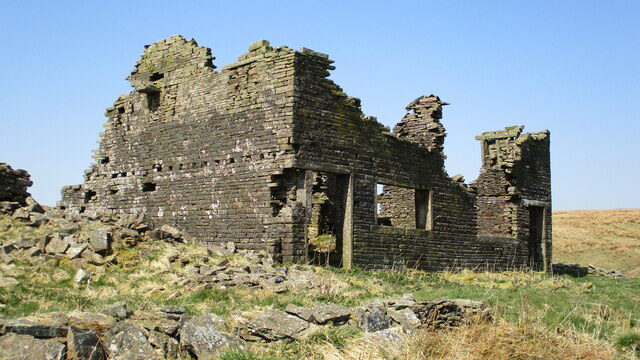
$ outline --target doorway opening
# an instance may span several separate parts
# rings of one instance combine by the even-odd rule
[[[545,259],[543,248],[545,237],[545,210],[543,207],[531,206],[529,208],[529,230],[528,253],[528,264],[531,270],[537,271],[541,271],[545,270]]]
[[[311,193],[308,200],[308,216],[306,232],[307,251],[310,262],[320,265],[340,266],[349,268],[351,264],[352,234],[352,203],[351,176],[347,174],[338,174],[326,172],[309,171],[306,175],[310,177]]]

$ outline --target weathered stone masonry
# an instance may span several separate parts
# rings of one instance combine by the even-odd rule
[[[308,241],[319,235],[334,235],[337,247],[328,260],[335,265],[375,268],[408,267],[437,270],[465,267],[499,269],[529,267],[548,270],[551,259],[551,210],[548,131],[521,135],[522,126],[480,135],[484,159],[479,179],[467,186],[458,175],[451,179],[444,169],[444,128],[440,122],[444,103],[436,96],[422,96],[408,105],[407,114],[392,131],[361,112],[359,99],[347,96],[328,77],[332,61],[325,55],[306,49],[272,48],[266,40],[255,43],[237,61],[216,72],[211,51],[177,35],[147,47],[128,80],[136,90],[119,98],[107,111],[108,118],[93,165],[85,172],[85,184],[65,187],[59,206],[70,212],[105,210],[116,213],[143,213],[155,225],[167,223],[179,227],[192,237],[206,243],[233,241],[239,249],[264,250],[284,261],[311,261],[320,257]]]

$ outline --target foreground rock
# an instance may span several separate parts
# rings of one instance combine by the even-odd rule
[[[11,333],[0,337],[0,359],[23,360],[33,360],[37,359],[56,360],[61,360],[65,359],[66,350],[66,346],[60,342],[49,340],[40,340],[28,335],[23,335]]]
[[[106,355],[100,338],[96,332],[89,330],[79,329],[74,327],[70,327],[68,332],[67,341],[67,359],[98,360],[105,359]]]
[[[152,347],[147,340],[147,338],[141,328],[129,323],[123,323],[118,327],[113,336],[108,339],[105,346],[110,359],[119,360],[137,360],[160,359]]]
[[[309,327],[309,323],[297,317],[275,309],[270,309],[263,312],[249,323],[248,328],[249,333],[269,341],[288,340],[298,340],[302,338],[304,333]]]
[[[210,313],[205,315],[187,320],[182,327],[180,331],[180,344],[191,353],[195,355],[197,359],[214,359],[218,357],[223,350],[234,347],[240,348],[243,347],[242,341],[238,338],[229,334],[222,333],[218,328],[216,324],[224,323],[223,319],[215,319]]]

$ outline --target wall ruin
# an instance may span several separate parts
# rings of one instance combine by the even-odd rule
[[[200,242],[209,243],[233,241],[239,249],[267,251],[282,261],[310,261],[317,256],[308,240],[320,235],[335,236],[336,248],[329,261],[335,266],[376,268],[407,267],[437,270],[467,267],[498,269],[526,267],[545,270],[550,259],[551,229],[550,209],[549,132],[521,134],[522,126],[478,136],[483,145],[483,165],[479,179],[468,186],[445,172],[443,148],[446,132],[440,121],[444,104],[436,95],[419,97],[407,106],[407,114],[392,131],[362,113],[359,100],[348,96],[327,77],[333,68],[329,56],[306,49],[273,48],[266,40],[255,43],[237,61],[216,71],[210,50],[178,35],[148,46],[128,79],[135,90],[119,98],[107,111],[108,119],[90,169],[85,172],[85,184],[65,187],[59,206],[69,212],[106,211],[123,214],[143,213],[155,224],[172,224]]]

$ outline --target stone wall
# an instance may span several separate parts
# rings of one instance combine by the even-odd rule
[[[278,239],[291,237],[291,230],[279,225],[273,220],[270,187],[274,178],[279,177],[294,152],[289,140],[291,136],[293,75],[291,68],[294,52],[286,48],[273,49],[264,41],[251,46],[250,52],[240,57],[238,63],[228,65],[220,72],[214,71],[210,50],[198,46],[195,42],[176,36],[149,46],[129,78],[136,91],[122,96],[107,111],[108,119],[95,157],[96,161],[86,173],[84,186],[64,188],[61,206],[70,211],[87,211],[102,209],[119,213],[145,213],[152,222],[172,224],[187,231],[193,237],[205,242],[235,241],[240,249],[263,249],[274,252]]]
[[[347,96],[328,76],[333,67],[329,56],[306,49],[272,48],[266,40],[255,43],[235,62],[215,72],[211,51],[177,35],[147,47],[128,80],[136,90],[119,98],[107,111],[108,120],[91,168],[86,171],[84,184],[64,188],[60,206],[70,212],[103,210],[126,214],[145,213],[153,224],[173,224],[198,241],[209,243],[234,241],[240,249],[265,250],[284,261],[313,261],[321,257],[308,243],[319,235],[334,235],[337,249],[329,258],[332,265],[350,267],[356,265],[369,268],[414,267],[435,270],[464,267],[501,269],[522,266],[528,261],[529,207],[550,201],[548,175],[548,144],[543,141],[546,133],[523,135],[521,140],[502,140],[484,154],[486,165],[499,158],[501,166],[485,165],[477,182],[471,188],[445,172],[443,148],[446,134],[441,122],[443,102],[435,95],[419,97],[407,106],[407,114],[395,127],[393,132],[362,112],[359,99]],[[384,196],[376,196],[378,184],[383,184]],[[516,200],[514,191],[522,195]]]
[[[33,183],[30,179],[30,175],[25,170],[17,169],[12,169],[12,167],[5,163],[0,162],[0,202],[15,202],[24,205],[26,200],[30,195],[27,190]]]
[[[518,239],[522,250],[518,252],[519,262],[537,269],[551,269],[551,196],[549,142],[549,132],[545,130],[537,133],[521,134],[523,126],[511,126],[502,131],[488,132],[476,137],[482,144],[483,166],[479,177],[472,186],[478,193],[477,203],[478,209],[478,233],[483,236],[511,237]]]

